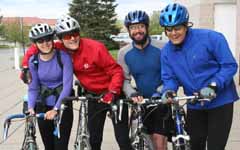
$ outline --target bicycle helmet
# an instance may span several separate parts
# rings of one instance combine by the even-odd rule
[[[31,41],[32,40],[34,42],[39,39],[43,37],[49,36],[53,36],[55,32],[48,24],[44,23],[39,23],[41,24],[37,24],[32,27],[29,33],[29,37]]]
[[[168,5],[161,11],[160,16],[159,22],[161,26],[165,27],[166,26],[174,26],[188,22],[189,18],[189,14],[187,8],[177,3],[173,3]]]
[[[127,28],[129,27],[129,25],[138,23],[142,23],[146,25],[147,27],[149,24],[149,17],[145,11],[138,10],[130,12],[126,15],[124,23]]]
[[[57,21],[55,28],[56,28],[56,33],[58,36],[67,32],[72,32],[70,31],[79,30],[80,32],[80,26],[77,20],[73,18],[68,15],[63,15],[65,16],[60,17]]]

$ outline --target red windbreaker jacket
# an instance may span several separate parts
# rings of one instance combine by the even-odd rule
[[[110,91],[117,93],[115,94],[120,94],[122,88],[123,82],[123,71],[120,65],[119,66],[109,53],[106,47],[101,43],[97,41],[84,38],[80,38],[80,44],[79,49],[75,52],[70,54],[72,58],[73,64],[74,73],[77,78],[80,82],[83,87],[87,90],[98,94]],[[27,51],[23,59],[22,64],[23,68],[28,66],[28,61],[30,57],[38,52],[37,46],[32,45]],[[56,49],[65,50],[66,52],[66,49],[63,44],[64,43],[59,42],[55,42],[54,45]]]

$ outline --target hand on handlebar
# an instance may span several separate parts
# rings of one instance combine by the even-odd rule
[[[162,98],[162,102],[163,104],[172,103],[173,102],[173,98],[177,96],[177,95],[174,91],[170,90],[165,91],[162,95],[161,100]]]
[[[200,97],[208,99],[212,99],[216,98],[216,93],[214,89],[210,87],[205,87],[201,89],[199,93],[200,95]]]
[[[35,112],[33,108],[29,108],[31,109],[28,109],[29,114],[31,115],[35,115]]]
[[[100,101],[104,103],[109,104],[115,100],[116,98],[116,94],[113,93],[113,92],[109,92],[105,94],[100,100]]]
[[[134,92],[136,93],[132,93],[130,97],[133,102],[136,103],[140,103],[144,100],[142,95],[138,92]]]
[[[45,119],[48,120],[53,120],[55,116],[56,116],[58,112],[55,110],[54,109],[47,111],[45,114]]]

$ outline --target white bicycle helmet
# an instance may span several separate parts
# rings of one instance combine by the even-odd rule
[[[29,37],[31,41],[32,40],[34,42],[39,39],[43,37],[49,36],[53,36],[55,32],[48,24],[44,23],[39,23],[41,24],[37,24],[32,27],[29,33]]]
[[[72,32],[70,31],[79,30],[80,32],[80,26],[77,20],[68,15],[63,15],[65,16],[60,17],[57,21],[55,28],[56,28],[56,33],[58,36],[67,32]]]

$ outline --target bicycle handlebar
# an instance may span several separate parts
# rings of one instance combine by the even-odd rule
[[[45,113],[39,113],[32,115],[28,113],[24,114],[14,114],[7,117],[4,122],[4,129],[3,136],[3,140],[6,140],[8,135],[8,130],[10,126],[12,120],[17,119],[26,119],[30,117],[34,117],[44,119],[45,117]],[[60,123],[58,117],[59,116],[55,117],[54,118],[54,122],[55,126],[56,126],[53,134],[59,138],[60,138]]]

